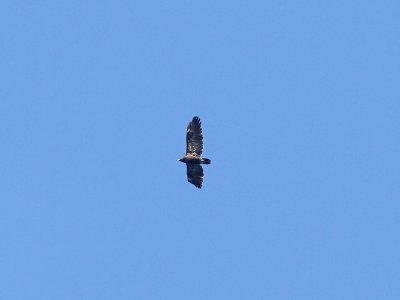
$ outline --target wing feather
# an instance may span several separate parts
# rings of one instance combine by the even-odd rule
[[[198,188],[200,188],[202,187],[204,174],[202,166],[198,164],[187,164],[187,175],[188,181],[194,185]]]
[[[203,149],[203,137],[200,118],[196,116],[195,116],[189,124],[188,123],[186,138],[186,153],[201,156]]]

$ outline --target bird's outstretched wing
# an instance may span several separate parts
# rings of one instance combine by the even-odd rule
[[[186,154],[191,154],[200,156],[202,154],[203,148],[203,137],[200,118],[196,116],[195,116],[189,124],[188,123],[186,138]]]
[[[194,185],[198,188],[200,188],[202,187],[204,174],[202,166],[198,164],[187,164],[187,175],[188,181]]]

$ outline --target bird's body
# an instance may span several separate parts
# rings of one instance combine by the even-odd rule
[[[187,164],[209,164],[212,162],[208,159],[199,157],[200,156],[188,154],[182,158],[178,160]]]
[[[189,182],[193,184],[198,188],[201,188],[202,186],[204,174],[201,164],[210,164],[211,160],[207,158],[202,158],[201,156],[203,149],[203,137],[200,118],[198,117],[193,117],[192,121],[188,124],[186,138],[186,155],[178,160],[187,164],[187,177]]]

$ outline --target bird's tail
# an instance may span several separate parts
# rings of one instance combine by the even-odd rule
[[[207,158],[203,158],[201,162],[204,164],[211,164],[211,160]]]

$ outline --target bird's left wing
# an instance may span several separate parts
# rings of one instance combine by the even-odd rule
[[[192,154],[200,156],[202,154],[203,148],[203,137],[200,118],[198,117],[193,117],[192,121],[188,124],[186,138],[186,154]]]

